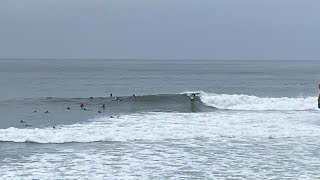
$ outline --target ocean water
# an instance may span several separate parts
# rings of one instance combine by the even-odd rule
[[[320,179],[320,113],[317,108],[318,85],[320,77],[320,61],[296,61],[176,60],[8,60],[2,59],[0,65],[0,179]],[[195,100],[190,99],[191,93],[196,93]],[[82,102],[86,110],[81,109]]]

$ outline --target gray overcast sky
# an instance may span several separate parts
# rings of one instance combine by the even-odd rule
[[[0,58],[139,58],[166,59],[170,58],[207,59],[320,59],[320,0],[0,0]]]

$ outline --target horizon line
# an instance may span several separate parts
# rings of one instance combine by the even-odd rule
[[[303,60],[308,61],[315,61],[320,60],[320,59],[251,59],[253,58],[247,59],[220,59],[212,58],[214,59],[206,58],[198,58],[200,59],[194,58],[0,58],[0,60],[203,60],[222,61],[233,61],[237,60],[242,61],[248,60],[249,61],[299,61]]]

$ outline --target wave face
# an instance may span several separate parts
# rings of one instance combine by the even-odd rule
[[[201,100],[205,105],[217,108],[217,109],[236,110],[253,110],[266,111],[270,110],[283,111],[293,111],[298,110],[296,111],[311,110],[317,110],[317,97],[297,98],[282,97],[280,98],[263,98],[254,96],[246,95],[239,95],[217,94],[201,92],[199,94]]]
[[[76,142],[81,143],[105,141],[129,142],[134,141],[163,141],[190,140],[200,138],[210,139],[212,140],[224,138],[249,139],[288,138],[311,137],[316,137],[320,136],[320,129],[313,124],[318,122],[319,116],[318,112],[291,112],[287,113],[279,112],[268,113],[260,112],[254,112],[220,111],[222,112],[198,113],[166,113],[162,112],[154,113],[144,113],[119,116],[119,118],[101,117],[93,119],[86,123],[60,126],[55,129],[49,128],[37,129],[22,129],[16,128],[0,129],[0,141],[5,142],[15,142],[22,143],[26,142],[43,143],[67,143]]]
[[[119,108],[127,106],[127,110],[135,110],[130,112],[130,113],[142,111],[164,111],[187,112],[202,112],[213,111],[217,109],[226,110],[249,110],[268,111],[272,110],[279,111],[302,111],[317,110],[317,97],[281,97],[277,98],[273,97],[259,97],[251,95],[237,94],[221,94],[209,93],[201,91],[188,91],[178,94],[169,94],[147,95],[137,96],[136,100],[131,97],[122,97],[122,104],[113,104]],[[192,93],[196,93],[196,97],[193,101],[189,100]],[[109,98],[97,98],[97,100],[103,101]],[[88,100],[89,104],[93,102],[92,100]]]

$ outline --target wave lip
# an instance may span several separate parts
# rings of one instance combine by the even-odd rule
[[[280,97],[282,98],[263,98],[254,96],[246,95],[236,95],[238,94],[231,95],[225,94],[203,93],[199,94],[201,100],[205,105],[214,107],[219,109],[236,110],[259,110],[261,111],[266,110],[291,111],[298,110],[296,111],[317,110],[317,101],[316,97],[298,98]]]

